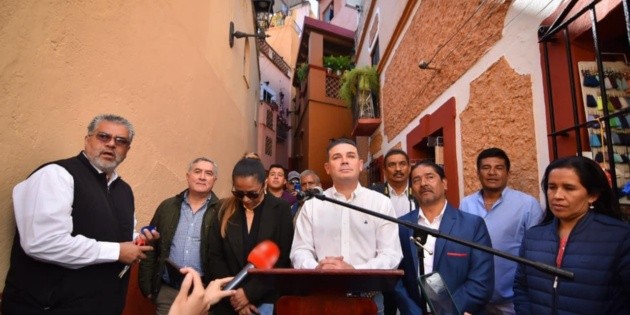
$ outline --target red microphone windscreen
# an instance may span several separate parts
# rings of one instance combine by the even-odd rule
[[[273,267],[278,259],[280,254],[278,246],[273,242],[269,240],[265,240],[254,247],[248,256],[248,262],[252,264],[259,269],[269,269]]]

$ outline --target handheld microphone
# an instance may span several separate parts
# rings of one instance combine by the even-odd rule
[[[273,242],[269,240],[265,240],[254,247],[247,257],[248,263],[228,284],[224,286],[222,290],[232,290],[242,282],[247,275],[249,270],[253,268],[262,269],[269,269],[273,267],[277,261],[280,255],[278,246]]]
[[[297,192],[296,196],[298,200],[308,200],[314,197],[323,193],[323,189],[321,187],[317,186],[312,189],[310,189],[302,191]]]

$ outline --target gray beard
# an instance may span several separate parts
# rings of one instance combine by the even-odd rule
[[[120,162],[119,162],[117,158],[116,160],[112,162],[106,161],[101,161],[101,160],[97,158],[92,158],[94,159],[90,159],[90,162],[97,168],[103,172],[109,174],[113,172],[116,168]]]

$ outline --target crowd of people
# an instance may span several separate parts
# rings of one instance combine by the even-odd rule
[[[517,256],[561,268],[574,274],[571,280],[430,234],[316,198],[305,201],[296,199],[297,191],[321,188],[320,177],[312,170],[288,172],[282,165],[273,164],[266,170],[256,153],[247,153],[232,167],[231,196],[218,196],[212,191],[220,173],[217,163],[206,157],[193,158],[185,172],[188,188],[160,203],[148,225],[137,232],[132,188],[115,171],[129,151],[136,132],[128,119],[115,115],[98,115],[88,125],[84,148],[77,156],[43,164],[13,189],[13,202],[17,228],[2,300],[2,314],[120,314],[124,307],[131,265],[139,264],[138,280],[141,292],[156,304],[156,314],[274,314],[274,304],[280,296],[275,288],[257,278],[245,278],[234,290],[222,288],[248,264],[248,254],[262,241],[271,240],[280,248],[275,268],[318,269],[402,269],[405,274],[391,291],[360,293],[375,303],[378,314],[431,314],[435,307],[417,282],[426,275],[439,274],[460,314],[630,314],[630,229],[601,165],[585,157],[565,157],[552,162],[543,173],[544,211],[538,199],[509,187],[511,159],[498,147],[480,151],[476,163],[480,190],[464,198],[458,208],[445,199],[448,182],[442,167],[428,160],[412,164],[406,152],[397,148],[385,153],[383,167],[385,182],[364,188],[358,178],[365,165],[353,140],[334,139],[328,144],[325,172],[332,180],[332,186],[321,193],[327,198],[337,200]]]

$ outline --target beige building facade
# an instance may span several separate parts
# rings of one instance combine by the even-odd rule
[[[186,187],[185,174],[188,163],[195,157],[205,156],[215,160],[219,166],[219,177],[214,191],[221,197],[230,194],[232,167],[245,151],[256,150],[256,117],[259,101],[260,73],[255,42],[252,38],[236,39],[232,48],[228,44],[229,22],[234,22],[236,30],[254,34],[254,19],[251,1],[183,1],[167,2],[107,1],[55,1],[9,0],[0,2],[0,39],[4,44],[0,49],[0,138],[2,177],[0,188],[0,214],[5,218],[0,225],[0,283],[4,284],[15,227],[11,195],[13,187],[42,163],[76,155],[83,147],[87,124],[93,116],[103,113],[115,113],[128,118],[138,131],[127,158],[118,171],[135,191],[138,226],[147,224],[159,202],[178,193]]]
[[[382,156],[391,148],[404,148],[413,160],[432,159],[444,165],[449,184],[447,195],[449,202],[458,206],[460,198],[479,189],[475,166],[477,153],[486,148],[496,146],[504,149],[512,159],[512,186],[536,197],[540,196],[539,184],[541,175],[549,161],[543,79],[537,30],[540,23],[560,5],[561,1],[460,1],[455,4],[448,1],[376,1],[365,1],[357,33],[357,65],[375,64],[380,74],[381,88],[380,106],[382,123],[369,137],[370,175],[383,176],[374,170],[382,167]],[[380,178],[369,178],[374,182]]]

